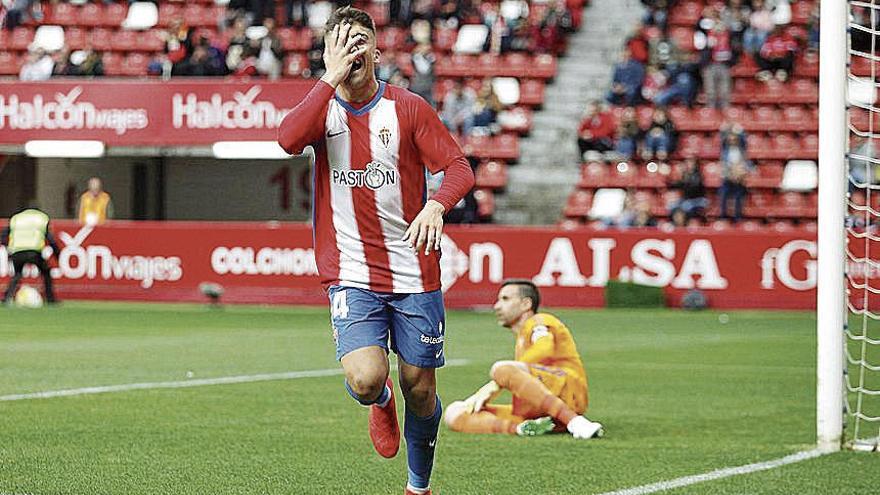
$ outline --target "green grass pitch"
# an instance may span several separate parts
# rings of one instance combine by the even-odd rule
[[[455,434],[442,425],[432,486],[441,495],[591,494],[626,488],[776,458],[813,447],[815,435],[815,321],[812,312],[732,312],[724,325],[716,312],[687,313],[673,310],[556,311],[574,332],[590,376],[590,417],[606,424],[608,437],[597,441],[577,441],[564,434],[533,438]],[[345,395],[341,376],[321,377],[175,389],[144,390],[72,397],[0,402],[0,494],[401,494],[405,481],[405,454],[388,461],[374,454],[366,433],[366,411]],[[337,368],[326,308],[227,307],[219,311],[191,305],[69,303],[57,308],[34,311],[0,309],[0,395],[106,385]],[[673,494],[851,494],[880,492],[880,454],[844,452],[768,471],[709,482],[666,492]],[[514,339],[485,312],[449,312],[446,354],[468,363],[439,370],[439,391],[446,405],[468,395],[485,382],[492,362],[512,357]]]

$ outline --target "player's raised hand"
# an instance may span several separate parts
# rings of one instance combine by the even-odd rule
[[[351,28],[351,23],[336,24],[331,31],[325,34],[324,39],[325,44],[323,56],[326,71],[321,79],[335,88],[348,76],[355,60],[367,51],[367,44],[358,44],[359,36],[348,36]]]
[[[424,247],[424,252],[426,256],[432,250],[439,250],[442,235],[443,221],[443,216],[445,209],[442,204],[434,200],[428,200],[423,208],[410,225],[404,234],[403,239],[417,254]]]

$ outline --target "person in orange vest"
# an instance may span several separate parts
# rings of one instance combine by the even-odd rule
[[[103,191],[101,178],[93,177],[88,180],[88,190],[81,195],[78,210],[78,219],[80,223],[88,225],[98,225],[102,224],[113,216],[113,207],[110,195],[107,192]]]

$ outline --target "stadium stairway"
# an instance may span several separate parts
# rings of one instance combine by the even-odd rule
[[[534,124],[530,136],[520,140],[520,164],[509,168],[509,179],[506,194],[496,196],[495,222],[509,224],[554,224],[573,186],[574,188],[572,163],[577,163],[576,133],[586,102],[593,98],[603,99],[610,84],[613,64],[617,61],[625,40],[643,14],[642,3],[637,0],[593,0],[584,12],[584,20],[581,30],[571,35],[566,56],[559,59],[558,71],[553,84],[547,86],[543,108],[534,114]]]

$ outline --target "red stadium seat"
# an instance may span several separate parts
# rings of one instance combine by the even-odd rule
[[[703,6],[701,2],[697,1],[686,1],[675,4],[671,9],[668,22],[673,25],[682,26],[693,26],[700,18]]]
[[[580,228],[584,225],[579,219],[571,218],[564,218],[555,224],[559,229],[567,231],[575,230]]]
[[[750,188],[761,188],[774,189],[778,188],[781,182],[783,170],[783,166],[778,162],[763,162],[758,165],[755,172],[749,175],[746,179],[746,186]]]
[[[58,2],[51,6],[44,20],[45,24],[65,26],[73,26],[79,24],[78,13],[78,8],[67,2]]]
[[[775,80],[770,80],[758,86],[755,95],[755,100],[760,103],[764,103],[773,104],[787,101],[786,99],[789,97],[788,92],[792,89],[787,85]]]
[[[818,134],[809,134],[802,137],[797,152],[797,158],[814,159],[818,159],[819,141]]]
[[[761,159],[774,158],[776,157],[771,145],[765,136],[758,134],[750,134],[747,138],[747,146],[748,156],[754,159]]]
[[[147,30],[149,31],[142,32],[137,36],[135,50],[145,52],[159,52],[163,50],[165,45],[161,30]]]
[[[114,32],[112,39],[112,45],[114,50],[121,51],[131,51],[135,49],[138,42],[138,38],[144,36],[144,34],[138,32],[123,30]]]
[[[515,75],[520,74],[524,74],[528,71],[531,61],[529,57],[521,53],[514,52],[504,56],[503,66]]]
[[[388,3],[372,2],[363,7],[365,11],[371,15],[377,28],[382,28],[389,24],[389,10]]]
[[[81,26],[92,27],[101,26],[105,25],[104,18],[104,8],[102,3],[93,3],[89,2],[80,7],[77,16],[78,21],[77,24]]]
[[[451,79],[439,79],[435,84],[433,90],[433,94],[435,102],[440,103],[444,100],[446,94],[453,88],[455,84],[455,80]]]
[[[747,195],[744,210],[745,216],[755,218],[762,218],[767,217],[771,210],[772,204],[772,195],[758,191],[753,191]]]
[[[498,115],[498,122],[503,131],[516,133],[522,135],[526,135],[531,131],[533,123],[533,114],[532,110],[526,107],[515,107],[509,110],[503,111]]]
[[[407,52],[398,52],[396,55],[396,63],[400,69],[406,77],[411,77],[414,73],[414,68],[412,62],[412,55]]]
[[[453,28],[447,28],[437,28],[434,30],[433,37],[432,48],[441,52],[450,53],[454,47],[457,37],[457,30]]]
[[[159,9],[159,16],[158,25],[162,27],[166,27],[175,19],[183,19],[183,9],[178,3],[160,2]]]
[[[750,56],[741,56],[739,62],[731,70],[731,77],[754,77],[760,68]]]
[[[477,168],[475,174],[476,187],[481,188],[487,188],[495,190],[500,190],[506,187],[508,179],[506,165],[497,161],[490,161],[480,164]]]
[[[121,26],[127,15],[127,2],[124,6],[122,3],[112,3],[105,6],[102,19],[102,25],[117,27]]]
[[[713,221],[710,226],[713,230],[718,231],[726,231],[731,230],[733,226],[729,220],[723,219],[718,219]]]
[[[616,187],[623,188],[636,187],[639,173],[638,168],[635,164],[624,162],[620,162],[622,163],[610,168],[606,187]]]
[[[765,227],[760,221],[746,219],[738,223],[737,226],[738,229],[747,232],[759,232],[767,229]]]
[[[640,127],[644,129],[650,125],[654,111],[654,108],[650,106],[640,106],[636,108],[637,118]]]
[[[730,106],[724,110],[724,118],[729,121],[735,123],[745,126],[746,122],[753,120],[751,111],[747,107],[740,105],[733,105],[735,106]]]
[[[723,115],[721,111],[717,109],[706,107],[703,107],[692,110],[690,117],[690,126],[696,128],[696,130],[714,132],[719,130],[723,120]],[[676,125],[679,125],[679,121],[675,121]]]
[[[531,66],[527,76],[542,79],[553,79],[555,76],[558,70],[556,57],[548,54],[540,54],[533,57]]]
[[[491,218],[495,210],[495,206],[494,195],[491,190],[477,189],[474,193],[474,197],[477,203],[478,216],[482,219],[487,220]]]
[[[287,76],[298,77],[303,77],[302,75],[305,70],[309,68],[307,57],[301,53],[291,53],[285,57],[283,73]]]
[[[794,76],[806,78],[817,79],[819,74],[819,63],[818,56],[812,54],[808,54],[795,61],[794,70]]]
[[[789,88],[785,93],[785,97],[782,101],[787,103],[808,104],[815,104],[818,100],[818,83],[811,80],[801,79],[797,79],[789,84]]]
[[[721,186],[723,179],[723,174],[722,165],[717,162],[708,162],[702,166],[702,170],[704,181],[704,185],[708,188],[717,188]]]
[[[183,10],[182,14],[186,24],[192,27],[212,27],[217,25],[218,21],[212,9],[198,4],[189,3]]]
[[[763,105],[753,109],[751,122],[744,127],[748,130],[761,131],[767,131],[782,130],[783,122],[783,117],[782,112],[773,106]]]
[[[281,42],[282,48],[287,51],[293,51],[297,50],[297,39],[298,31],[293,28],[289,28],[283,27],[276,30],[276,32]],[[380,45],[380,49],[383,49]]]
[[[123,59],[120,53],[116,52],[108,52],[110,51],[104,53],[102,59],[105,75],[110,76],[119,76],[123,75],[122,65]]]
[[[658,172],[651,172],[645,167],[639,167],[639,173],[636,179],[636,186],[640,188],[644,188],[661,189],[666,187],[666,177]]]
[[[539,107],[543,104],[544,98],[545,85],[543,81],[530,79],[520,81],[520,99],[518,103],[535,107]]]
[[[588,216],[592,202],[592,192],[581,189],[577,189],[570,194],[566,204],[563,209],[563,215],[568,218],[582,218]]]
[[[663,217],[667,216],[671,206],[681,200],[682,194],[680,190],[676,189],[669,189],[661,192],[660,198],[656,199],[651,211],[653,216]]]
[[[142,76],[147,74],[147,67],[151,59],[146,54],[135,52],[128,55],[123,61],[121,69],[122,75],[134,77],[137,76]]]
[[[79,50],[85,48],[87,45],[87,35],[85,31],[78,27],[70,27],[65,29],[64,37],[65,45],[72,50]]]
[[[490,53],[481,53],[477,58],[477,64],[474,73],[471,75],[478,77],[489,77],[506,75],[501,57]]]
[[[797,157],[802,154],[799,149],[799,142],[793,135],[786,133],[782,133],[774,135],[770,144],[771,150],[764,158],[779,159],[787,159]]]
[[[14,29],[9,39],[9,49],[21,51],[26,50],[33,39],[34,35],[34,30],[28,27],[19,26]]]
[[[812,116],[800,105],[789,105],[784,108],[783,113],[784,118],[779,130],[798,131],[803,131],[818,130],[818,122],[813,120]]]
[[[16,53],[9,52],[0,52],[0,75],[18,75],[21,68],[22,62]]]
[[[578,187],[586,189],[591,188],[595,188],[608,187],[610,171],[609,170],[609,166],[600,162],[591,162],[582,165],[580,179],[578,183]]]
[[[114,49],[112,40],[113,36],[112,32],[103,28],[95,28],[89,34],[89,39],[93,48],[98,51],[109,51]],[[164,48],[164,41],[162,45]]]

